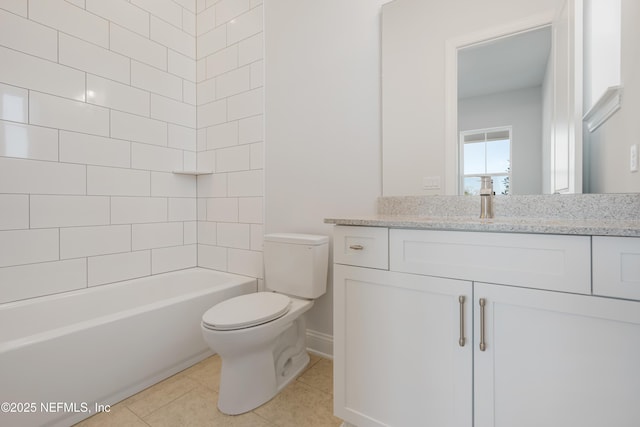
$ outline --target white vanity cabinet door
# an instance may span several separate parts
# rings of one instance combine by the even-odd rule
[[[577,295],[474,283],[474,427],[565,427],[569,426],[592,427],[612,426],[619,427],[638,427],[640,420],[640,303]],[[485,351],[479,349],[482,322],[484,323]],[[484,322],[481,321],[480,297],[485,299]]]
[[[472,374],[471,317],[472,283],[464,281],[422,276],[334,264],[334,413],[347,422],[359,427],[376,426],[411,426],[468,427],[472,425]],[[461,305],[459,299],[463,295],[466,299],[462,307],[465,342],[460,346]]]

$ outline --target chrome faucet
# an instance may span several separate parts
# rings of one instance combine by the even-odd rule
[[[493,185],[493,181],[490,176],[481,176],[481,187],[480,192],[481,204],[481,208],[480,219],[489,219],[494,217],[493,198],[494,198]]]

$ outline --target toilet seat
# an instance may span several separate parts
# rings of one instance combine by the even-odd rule
[[[227,331],[248,328],[269,322],[285,315],[289,310],[292,302],[288,296],[271,292],[258,292],[239,296],[221,302],[212,307],[203,315],[202,320],[204,326],[209,329]]]

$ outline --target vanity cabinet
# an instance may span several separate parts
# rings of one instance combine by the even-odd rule
[[[593,271],[593,293],[597,295],[630,299],[640,301],[640,238],[620,237],[602,237],[594,236],[593,241],[593,256],[594,260]]]
[[[379,226],[374,252],[388,250],[389,264],[359,266],[358,257],[334,257],[334,412],[350,426],[524,427],[531,426],[595,426],[630,427],[640,424],[640,302],[591,295],[591,237],[387,229]],[[365,251],[364,244],[344,245],[344,235],[356,240],[358,233],[373,227],[336,226],[335,251]],[[626,257],[593,258],[594,270],[617,271],[615,267],[600,265],[630,258],[625,245]],[[629,266],[626,280],[633,276],[640,283],[640,276]],[[640,238],[631,245],[640,255]]]
[[[334,393],[336,415],[357,426],[470,426],[472,414],[472,379],[471,318],[472,286],[471,282],[340,265],[334,265],[334,272],[334,369]],[[460,344],[460,337],[466,340]],[[460,297],[466,299],[461,304]]]
[[[482,283],[474,283],[474,323],[476,342],[474,346],[474,427],[510,426],[527,427],[601,426],[622,427],[639,426],[640,419],[640,303],[556,292],[543,291]],[[481,312],[484,311],[484,333],[485,351],[480,351],[478,339],[482,334]],[[486,301],[485,310],[480,309],[480,298]]]

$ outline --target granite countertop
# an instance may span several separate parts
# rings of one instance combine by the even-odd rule
[[[433,230],[468,231],[497,232],[546,234],[581,235],[608,236],[640,237],[640,220],[605,220],[583,219],[531,218],[496,218],[488,220],[482,220],[478,218],[449,216],[443,217],[430,217],[403,215],[376,215],[368,217],[348,218],[326,218],[324,222],[329,224],[359,226],[368,226]]]
[[[480,203],[479,196],[414,196],[380,197],[377,202],[377,215],[360,217],[330,218],[325,219],[325,223],[341,225],[369,226],[439,230],[551,234],[640,237],[640,193],[629,194],[600,194],[550,195],[518,196],[496,196],[494,200],[495,219],[483,220],[479,219]]]

